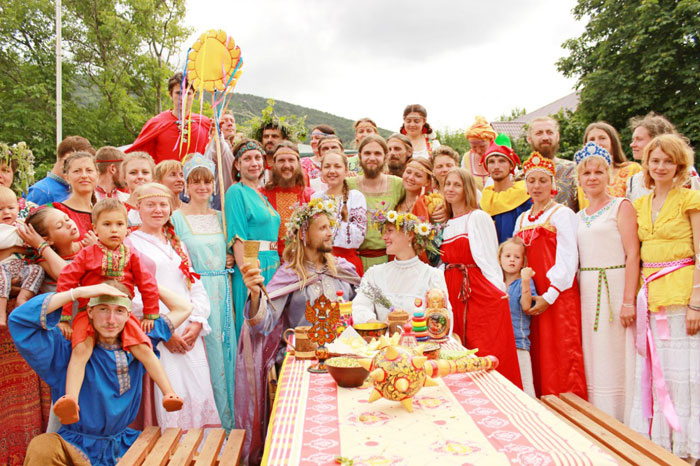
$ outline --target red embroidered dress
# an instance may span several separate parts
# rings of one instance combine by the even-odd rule
[[[449,220],[444,231],[441,249],[443,261],[446,265],[445,278],[454,317],[454,332],[458,334],[467,348],[478,348],[478,356],[494,355],[500,360],[497,370],[522,390],[522,385],[510,312],[509,304],[497,259],[497,243],[495,227],[489,215],[480,210],[475,210],[467,214]]]
[[[563,205],[557,205],[532,223],[526,219],[529,211],[522,213],[516,224],[517,236],[523,240],[526,246],[527,265],[535,271],[533,279],[538,293],[546,299],[551,295],[556,299],[542,314],[532,317],[530,335],[534,385],[537,396],[573,392],[585,399],[587,394],[581,339],[581,317],[579,287],[575,276],[578,265],[578,253],[576,243],[576,215]],[[559,229],[553,223],[559,223]]]
[[[129,247],[123,244],[114,250],[110,250],[101,244],[97,243],[81,250],[72,261],[62,271],[57,282],[57,292],[66,291],[79,286],[85,286],[98,284],[110,279],[116,279],[128,288],[133,297],[134,286],[138,287],[143,299],[144,309],[144,317],[150,319],[157,319],[159,315],[159,295],[157,283],[152,275],[143,265],[138,254],[132,253]],[[72,343],[73,347],[82,341],[94,332],[85,310],[88,301],[82,298],[79,302],[79,310],[72,324],[73,332]],[[145,335],[137,318],[131,312],[122,334],[122,347],[126,349],[130,346],[141,343],[151,346],[149,338]],[[61,321],[70,321],[72,314],[72,303],[68,303],[63,308]]]

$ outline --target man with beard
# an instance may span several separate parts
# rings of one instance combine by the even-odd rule
[[[192,153],[204,153],[208,145],[211,120],[203,115],[191,114],[191,109],[194,96],[194,89],[188,86],[187,80],[183,78],[183,74],[179,71],[168,80],[168,90],[172,103],[172,109],[164,111],[152,118],[145,124],[136,140],[125,152],[143,151],[149,153],[157,164],[164,160],[182,160],[185,155]],[[186,97],[182,98],[182,92],[186,92]],[[184,84],[184,90],[180,89]]]
[[[116,198],[122,202],[126,202],[129,197],[129,193],[123,192],[123,187],[120,176],[121,170],[121,164],[125,156],[123,152],[115,147],[105,146],[99,149],[95,155],[98,174],[98,178],[94,193],[98,201],[108,198]]]
[[[380,135],[372,134],[365,137],[358,147],[359,161],[363,174],[359,176],[346,178],[348,189],[357,189],[365,195],[368,211],[381,209],[385,211],[394,210],[399,201],[403,197],[405,192],[401,178],[383,173],[388,153],[388,147],[386,142]],[[389,258],[386,252],[386,246],[381,234],[377,229],[372,228],[367,231],[365,238],[358,252],[361,258],[365,272],[374,265],[387,262]]]
[[[399,133],[393,133],[387,140],[388,151],[387,172],[392,175],[396,176],[400,178],[402,177],[408,162],[411,159],[413,151],[412,145],[408,137]]]
[[[493,179],[493,184],[483,189],[479,207],[493,217],[497,232],[498,242],[501,243],[512,236],[516,221],[520,214],[530,208],[532,202],[526,188],[524,180],[513,182],[513,175],[515,168],[520,164],[520,160],[516,153],[512,150],[510,141],[507,135],[501,133],[490,146],[485,153],[480,162],[488,171],[489,176]]]
[[[489,175],[487,169],[482,163],[483,157],[489,147],[496,137],[496,132],[483,116],[477,116],[471,127],[464,133],[470,145],[470,151],[465,153],[461,162],[461,166],[469,171],[473,176],[477,184],[477,189],[482,190],[487,183]]]
[[[308,203],[314,190],[305,186],[300,163],[300,156],[296,144],[286,141],[281,141],[272,151],[272,172],[270,180],[261,191],[279,214],[281,219],[278,238],[278,253],[282,259],[285,245],[286,225],[294,210],[298,204]]]
[[[310,324],[305,316],[307,302],[313,305],[318,299],[337,300],[336,291],[342,291],[345,300],[350,301],[354,296],[354,288],[360,281],[354,267],[343,258],[336,258],[331,254],[334,234],[333,223],[337,216],[337,207],[332,200],[315,199],[297,209],[290,218],[283,264],[276,272],[266,288],[272,303],[259,290],[264,278],[258,265],[244,265],[242,272],[249,294],[244,313],[245,321],[240,334],[236,365],[235,396],[235,409],[236,425],[247,430],[243,451],[243,464],[258,464],[261,458],[268,421],[269,406],[268,385],[283,359],[286,345],[282,338],[283,332],[288,329]]]
[[[538,152],[544,157],[554,161],[556,176],[556,191],[555,202],[562,204],[570,208],[576,213],[578,209],[577,176],[575,163],[567,160],[556,157],[560,139],[558,122],[554,119],[550,117],[539,117],[532,120],[528,130],[527,140],[533,150]]]

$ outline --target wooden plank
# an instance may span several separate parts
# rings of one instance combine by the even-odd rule
[[[613,457],[619,466],[636,466],[626,460],[608,448],[595,438],[580,428],[558,412],[540,400],[537,400],[542,406],[553,414],[560,420],[603,450],[606,453]]]
[[[206,439],[199,453],[196,457],[195,466],[211,466],[216,464],[216,460],[218,456],[225,438],[225,433],[224,429],[217,428],[219,429],[211,429],[208,434]]]
[[[203,436],[203,429],[190,429],[185,435],[179,443],[175,452],[170,459],[168,466],[190,466]]]
[[[181,428],[167,428],[163,433],[151,452],[148,456],[142,466],[165,466],[170,458],[171,454],[175,448],[181,436]]]
[[[243,445],[245,438],[246,431],[242,429],[235,429],[230,431],[230,433],[226,443],[224,446],[221,456],[217,464],[223,466],[238,465],[240,461]]]
[[[143,431],[117,464],[117,466],[140,466],[148,454],[153,448],[161,434],[160,428],[156,426],[145,427],[144,431]]]
[[[634,431],[613,417],[589,403],[573,393],[564,393],[559,395],[562,400],[587,416],[604,428],[615,433],[615,435],[635,448],[641,451],[652,460],[660,464],[675,465],[683,466],[688,464],[686,462],[642,435]]]
[[[597,439],[609,449],[629,462],[640,465],[645,465],[650,463],[650,458],[618,437],[612,432],[604,428],[596,423],[587,416],[560,399],[554,395],[546,395],[540,398],[544,403],[568,419],[578,427]]]

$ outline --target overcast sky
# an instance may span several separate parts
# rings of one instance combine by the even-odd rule
[[[428,109],[428,121],[437,129],[468,127],[479,113],[492,120],[516,107],[532,111],[572,92],[576,81],[564,78],[556,69],[555,61],[566,53],[560,46],[566,39],[579,36],[586,25],[575,21],[571,13],[576,0],[502,0],[490,1],[458,0],[256,0],[240,1],[188,0],[186,24],[195,30],[182,53],[207,29],[222,29],[233,37],[242,50],[244,66],[236,91],[287,101],[353,119],[369,116],[386,129],[398,129],[402,122],[402,111],[407,104],[420,103]]]

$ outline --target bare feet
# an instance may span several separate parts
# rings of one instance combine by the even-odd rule
[[[58,399],[54,405],[54,412],[62,424],[66,425],[78,422],[80,418],[79,413],[80,409],[77,401],[72,395],[65,395]]]
[[[183,401],[180,397],[173,393],[168,393],[164,395],[162,404],[165,409],[169,412],[181,410],[183,405]]]

